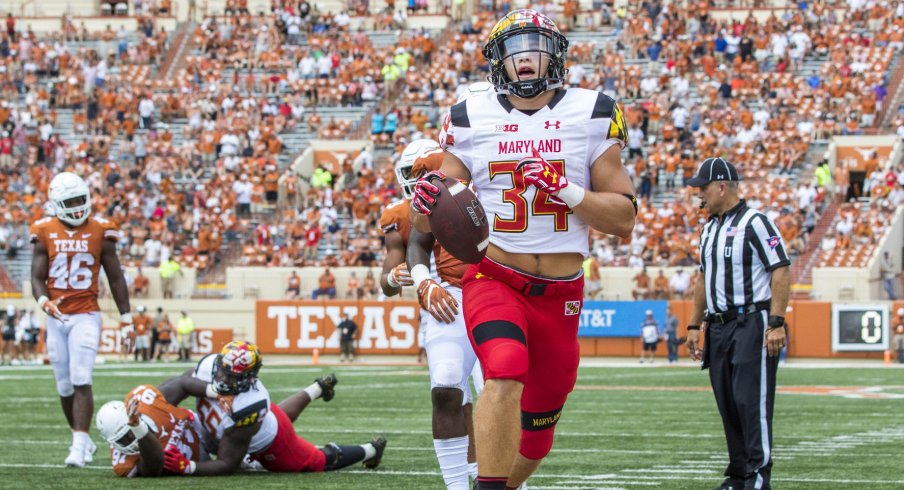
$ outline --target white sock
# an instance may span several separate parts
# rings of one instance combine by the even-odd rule
[[[302,391],[306,392],[310,396],[311,400],[315,400],[320,397],[322,393],[322,389],[318,383],[314,381],[314,383],[307,387]]]
[[[360,446],[365,450],[365,455],[364,462],[376,456],[377,452],[375,447],[371,443],[367,443]]]
[[[469,444],[467,435],[461,437],[446,439],[434,439],[434,444],[435,450],[447,490],[469,490],[469,465],[467,461],[467,453]]]
[[[468,471],[470,476],[473,481],[476,481],[477,475],[478,477],[478,467],[476,462],[472,462],[474,463],[468,463]]]
[[[72,447],[76,450],[80,451],[84,451],[85,448],[90,441],[90,437],[87,432],[79,431],[72,431],[73,439]]]

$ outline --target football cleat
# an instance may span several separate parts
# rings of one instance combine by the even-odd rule
[[[92,442],[94,441],[89,441],[85,448],[84,455],[85,464],[93,462],[93,456],[97,450],[97,446]]]
[[[322,390],[321,398],[326,402],[332,400],[335,395],[335,387],[338,381],[334,373],[330,373],[330,374],[319,378],[315,380]]]
[[[74,447],[70,446],[69,450],[69,454],[65,460],[65,464],[67,467],[80,468],[84,467],[86,463],[85,458],[85,449],[78,449]]]
[[[371,458],[364,461],[363,464],[364,468],[372,470],[377,468],[381,461],[387,443],[387,439],[383,436],[379,436],[370,441],[376,450],[376,454]]]

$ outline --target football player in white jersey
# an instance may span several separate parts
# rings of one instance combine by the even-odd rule
[[[469,381],[472,372],[478,373],[475,385],[480,394],[482,378],[476,356],[468,338],[463,316],[459,306],[461,299],[461,279],[467,266],[436,243],[432,235],[411,228],[407,234],[406,256],[408,263],[429,278],[420,282],[418,296],[422,309],[422,325],[429,368],[433,411],[432,426],[434,447],[447,490],[470,490],[469,476],[477,477],[474,447],[469,437],[473,438],[471,391]],[[444,152],[437,146],[421,153],[413,163],[407,180],[400,179],[400,185],[413,187],[418,176],[441,167]]]
[[[31,282],[33,295],[39,306],[47,315],[47,349],[54,373],[63,411],[72,432],[72,443],[64,463],[69,467],[83,467],[92,460],[96,447],[88,434],[94,409],[92,374],[101,334],[101,315],[98,300],[98,285],[101,268],[105,271],[124,328],[131,328],[132,321],[127,286],[116,251],[120,231],[115,224],[101,217],[91,216],[90,186],[81,178],[72,172],[63,172],[53,177],[48,190],[48,199],[53,209],[53,215],[37,220],[30,229],[33,252],[31,268]]]
[[[319,448],[297,435],[293,423],[308,404],[319,397],[327,401],[332,400],[337,380],[334,375],[323,376],[306,388],[278,404],[271,403],[269,393],[257,376],[262,364],[261,353],[255,344],[234,340],[226,345],[218,355],[208,355],[200,361],[194,371],[166,381],[158,387],[170,404],[177,405],[188,396],[197,396],[197,412],[209,438],[203,445],[217,456],[217,460],[196,462],[176,447],[165,447],[164,468],[169,472],[186,475],[209,476],[232,474],[240,468],[246,453],[270,472],[320,472],[337,470],[362,461],[365,468],[372,469],[379,465],[386,443],[386,438],[378,437],[366,444],[341,446],[331,443]]]
[[[589,255],[589,227],[627,239],[633,230],[637,206],[633,186],[619,155],[626,142],[625,118],[616,103],[603,93],[577,88],[563,88],[568,42],[548,16],[527,9],[510,12],[494,26],[484,50],[496,91],[475,96],[453,106],[445,119],[439,142],[447,150],[440,171],[423,176],[417,183],[412,203],[414,226],[422,232],[430,231],[426,216],[436,202],[438,190],[431,180],[448,176],[472,183],[490,221],[490,245],[485,260],[469,267],[463,278],[463,306],[466,324],[487,381],[475,412],[479,490],[515,488],[525,481],[551,449],[555,425],[576,379],[579,356],[577,333],[583,298],[582,260]],[[428,279],[414,270],[410,271],[415,284]]]

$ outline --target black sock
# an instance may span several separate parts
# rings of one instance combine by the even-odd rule
[[[476,490],[505,490],[508,477],[488,477],[478,476]]]
[[[326,463],[324,471],[334,471],[365,460],[365,451],[363,447],[359,445],[339,445],[331,444],[320,449],[326,456]]]

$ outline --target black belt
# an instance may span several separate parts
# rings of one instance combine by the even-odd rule
[[[751,314],[760,311],[769,309],[771,305],[771,300],[767,300],[749,305],[741,306],[734,309],[723,312],[712,313],[707,315],[704,319],[709,323],[715,323],[724,324],[734,320],[740,317],[742,318],[748,314]]]

